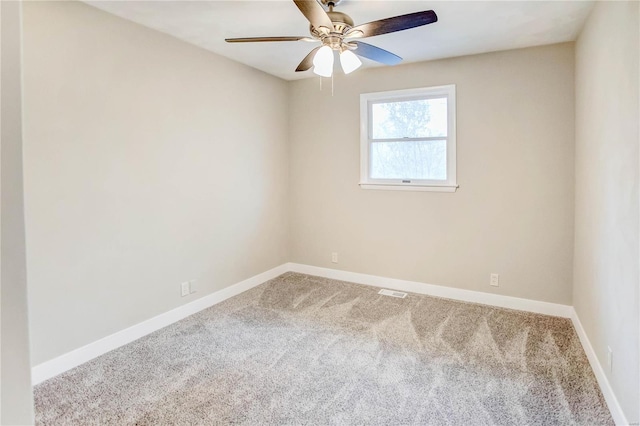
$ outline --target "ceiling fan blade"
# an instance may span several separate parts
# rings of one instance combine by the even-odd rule
[[[313,65],[313,59],[316,53],[322,46],[319,46],[315,48],[307,55],[305,57],[298,66],[295,71],[297,72],[306,71],[312,67]]]
[[[229,38],[225,39],[226,42],[233,43],[258,42],[271,42],[294,41],[315,41],[314,39],[309,37],[287,36],[283,36],[279,37],[258,37],[236,38]]]
[[[334,28],[331,20],[321,5],[315,0],[294,0],[294,2],[298,8],[311,24],[311,25],[317,29],[324,27],[330,30]]]
[[[417,12],[384,19],[363,24],[354,27],[347,32],[346,37],[352,34],[355,37],[368,37],[395,32],[409,29],[437,22],[438,19],[436,13],[432,10]]]
[[[388,51],[369,44],[357,41],[352,41],[351,43],[355,44],[358,47],[352,52],[357,55],[388,65],[395,65],[401,62],[402,58]]]

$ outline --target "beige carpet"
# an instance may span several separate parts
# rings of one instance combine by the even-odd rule
[[[554,425],[595,425],[614,424],[570,320],[410,294],[405,300],[378,295],[376,288],[293,273],[287,273],[254,289],[107,354],[35,387],[37,424],[113,425],[300,424]]]

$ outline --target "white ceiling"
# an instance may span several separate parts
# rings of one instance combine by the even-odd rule
[[[575,40],[593,5],[593,1],[401,1],[345,0],[335,8],[351,16],[356,25],[393,16],[430,9],[435,11],[439,19],[436,23],[405,31],[368,38],[364,41],[390,51],[402,57],[406,63],[562,42]],[[126,19],[174,36],[185,41],[284,79],[291,80],[313,76],[312,72],[294,73],[296,66],[316,44],[302,41],[290,42],[228,44],[223,39],[233,37],[278,36],[307,36],[309,24],[291,0],[265,1],[148,1],[85,1],[96,7]],[[365,66],[379,66],[375,62],[363,60]]]

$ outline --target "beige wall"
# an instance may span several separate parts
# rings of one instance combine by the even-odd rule
[[[33,423],[33,416],[27,308],[26,265],[25,260],[25,235],[23,201],[21,86],[21,4],[15,1],[1,1],[0,6],[0,50],[1,54],[0,87],[1,98],[0,103],[1,165],[1,251],[0,262],[1,267],[0,286],[1,301],[0,312],[1,359],[0,378],[1,385],[0,414],[0,425],[21,425]]]
[[[326,79],[321,92],[316,78],[288,83],[76,2],[28,2],[25,6],[25,198],[33,360],[35,365],[287,261],[574,305],[603,363],[607,344],[614,349],[614,371],[609,377],[630,421],[637,418],[638,378],[638,319],[638,127],[637,80],[619,78],[620,74],[638,75],[637,4],[598,5],[576,47],[570,43],[361,71],[348,76],[336,75],[334,96]],[[361,190],[359,186],[359,93],[450,84],[457,85],[458,192],[448,193]],[[183,299],[179,295],[179,282],[197,278],[198,293]],[[488,286],[491,272],[502,275],[499,289]],[[577,62],[577,102],[574,106],[574,57]],[[339,252],[339,264],[330,263],[331,252]],[[574,194],[576,208],[574,261]],[[574,135],[577,141],[574,176]]]
[[[576,48],[576,199],[574,281],[573,297],[574,306],[615,393],[630,423],[640,422],[639,319],[639,182],[638,164],[639,158],[639,67],[640,35],[638,2],[602,2],[597,4],[578,40]],[[610,373],[607,364],[607,346],[613,350],[613,369]]]
[[[392,67],[362,70],[348,76],[337,75],[333,98],[326,79],[323,92],[316,77],[290,84],[291,246],[292,261],[312,265],[559,303],[571,304],[573,226],[574,60],[573,44],[569,43]],[[450,193],[363,190],[359,188],[359,95],[363,93],[440,85],[455,84],[457,89],[457,162],[459,191]],[[489,287],[489,275],[493,272],[500,274],[500,288]],[[330,263],[333,251],[339,252],[339,264]]]
[[[262,272],[287,261],[287,179],[287,89],[284,81],[77,2],[27,2],[24,7],[24,38],[25,84],[24,99],[25,199],[33,364],[38,364],[161,313]],[[197,293],[181,299],[179,283],[197,278]]]

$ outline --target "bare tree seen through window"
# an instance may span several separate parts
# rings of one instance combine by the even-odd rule
[[[407,179],[446,180],[446,168],[447,106],[447,98],[437,98],[406,101],[378,103],[372,105],[372,134],[370,174],[373,179]],[[443,138],[441,139],[415,140],[409,138]]]

